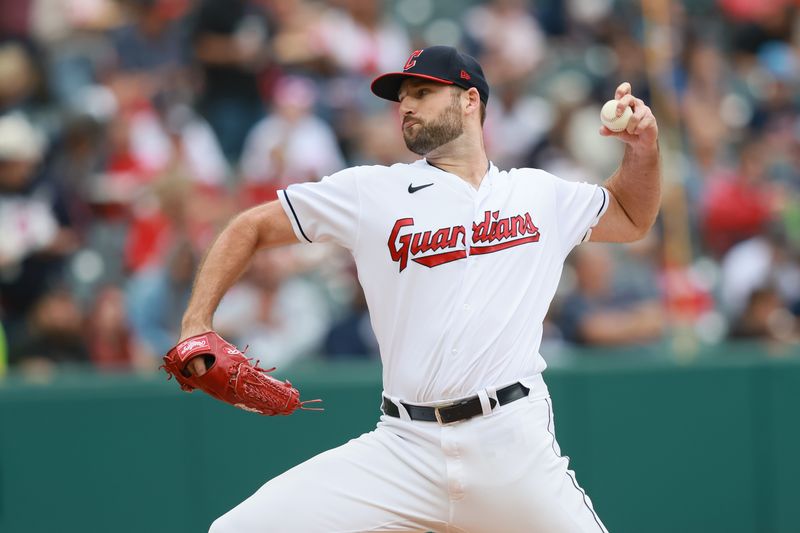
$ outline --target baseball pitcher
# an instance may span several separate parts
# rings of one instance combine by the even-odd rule
[[[621,132],[600,125],[600,135],[616,137],[627,146],[620,167],[602,186],[565,181],[536,168],[500,170],[487,159],[481,130],[490,91],[479,63],[451,47],[434,46],[413,52],[400,71],[379,76],[370,87],[378,97],[398,102],[406,147],[422,157],[415,163],[347,168],[317,182],[292,185],[279,192],[279,200],[242,212],[221,233],[202,262],[182,324],[181,342],[165,357],[165,367],[188,390],[199,388],[220,399],[263,414],[284,414],[304,405],[290,383],[276,381],[213,332],[212,316],[221,298],[243,272],[258,249],[295,243],[334,242],[352,252],[367,301],[383,364],[383,414],[373,431],[313,458],[264,484],[257,492],[213,523],[212,533],[312,533],[406,531],[513,533],[603,532],[607,531],[561,452],[555,437],[552,405],[542,374],[546,365],[539,353],[543,320],[555,292],[565,259],[573,247],[585,241],[628,242],[642,238],[654,222],[660,202],[658,127],[650,108],[624,82],[616,89],[617,117],[631,115]]]

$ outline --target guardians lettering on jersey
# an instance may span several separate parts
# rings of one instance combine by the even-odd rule
[[[415,262],[431,268],[439,265],[466,258],[467,254],[465,239],[466,232],[464,226],[455,226],[417,232],[402,231],[406,228],[413,229],[414,218],[403,218],[396,221],[388,239],[388,246],[392,261],[399,263],[399,271],[402,272],[407,266],[409,257]],[[525,244],[539,241],[540,235],[538,227],[534,224],[530,213],[499,219],[499,211],[485,211],[483,222],[473,222],[470,255],[487,254]]]

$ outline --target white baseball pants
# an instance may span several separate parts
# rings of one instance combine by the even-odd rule
[[[553,415],[549,395],[540,375],[522,382],[531,388],[530,395],[477,417],[447,426],[382,416],[375,430],[316,456],[266,483],[254,494],[213,523],[209,533],[321,533],[426,531],[456,533],[540,533],[582,532],[607,533],[585,492],[579,486],[555,439]]]

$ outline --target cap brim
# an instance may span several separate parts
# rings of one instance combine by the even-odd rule
[[[372,92],[377,96],[384,99],[397,102],[399,101],[398,93],[401,85],[404,80],[410,78],[420,78],[448,85],[454,85],[452,81],[447,80],[428,75],[404,72],[386,73],[376,78],[375,78],[371,85]]]

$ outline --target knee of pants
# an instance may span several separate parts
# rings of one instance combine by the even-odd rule
[[[215,520],[210,527],[208,533],[262,533],[273,532],[304,531],[303,526],[293,523],[290,518],[288,522],[285,520],[280,520],[284,517],[274,514],[274,518],[269,521],[269,524],[256,524],[249,522],[243,523],[229,512]],[[321,531],[319,528],[314,531]]]
[[[225,518],[228,516],[224,515],[215,520],[210,526],[209,533],[237,533],[232,524],[229,518]]]

